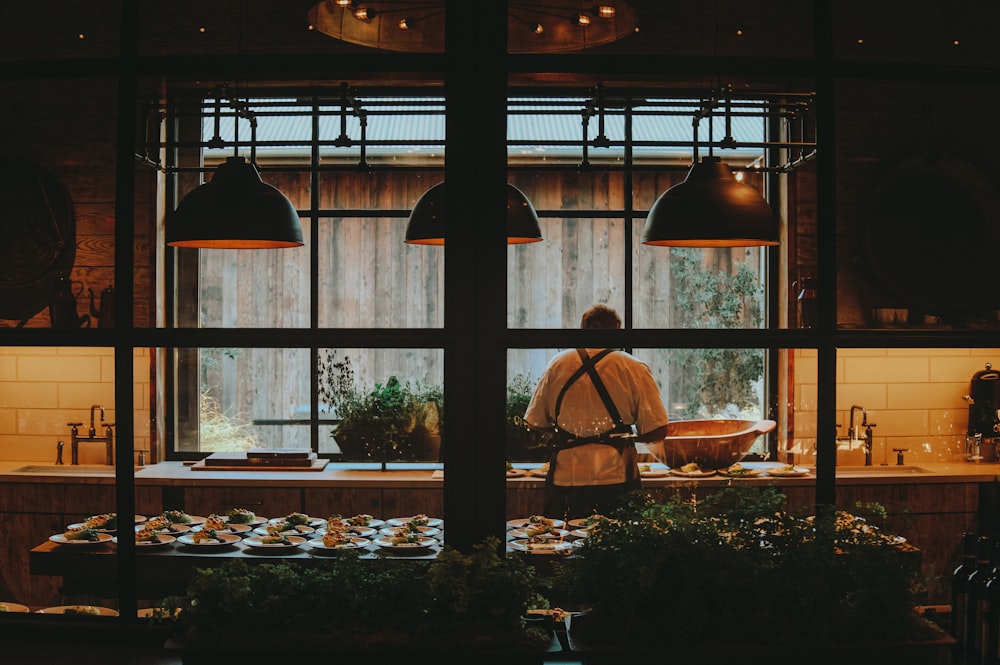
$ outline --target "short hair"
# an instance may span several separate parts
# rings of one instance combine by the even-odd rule
[[[595,304],[586,310],[581,318],[581,328],[586,329],[615,329],[621,327],[621,318],[615,309],[607,305],[601,304]]]

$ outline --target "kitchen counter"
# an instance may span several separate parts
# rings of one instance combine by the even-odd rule
[[[341,464],[328,464],[323,471],[291,471],[277,470],[261,471],[193,470],[183,462],[164,462],[139,468],[135,472],[135,486],[220,487],[242,487],[249,483],[271,487],[327,487],[332,486],[366,488],[382,487],[431,489],[443,487],[441,473],[430,468],[364,469],[350,469]],[[964,462],[929,462],[915,464],[860,467],[839,467],[837,473],[837,484],[899,484],[980,483],[1000,480],[1000,464],[971,464]],[[102,466],[56,466],[40,462],[0,461],[0,483],[25,482],[67,484],[114,484],[114,468]],[[655,487],[681,483],[724,484],[731,482],[766,484],[774,482],[789,486],[814,485],[816,480],[814,467],[805,466],[811,473],[800,477],[773,477],[765,474],[751,478],[733,479],[718,475],[695,479],[670,476],[643,478],[644,485]],[[542,488],[544,481],[541,477],[519,476],[507,479],[508,488]],[[773,463],[745,463],[749,467],[765,468]],[[33,472],[18,471],[25,467],[37,467]]]

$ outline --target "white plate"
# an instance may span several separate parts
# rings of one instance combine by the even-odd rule
[[[0,615],[7,613],[27,613],[31,611],[27,606],[17,603],[7,602],[0,602],[0,607],[5,608],[0,610]]]
[[[809,469],[802,467],[796,467],[790,470],[786,470],[780,467],[774,468],[763,469],[768,475],[778,477],[799,477],[807,475],[810,473]]]
[[[138,548],[149,548],[162,546],[170,544],[176,540],[174,536],[163,533],[157,535],[158,541],[136,541],[134,545]],[[117,537],[115,537],[113,542],[117,543],[118,541]]]
[[[227,523],[241,524],[253,527],[261,525],[267,522],[268,518],[260,516],[255,513],[254,517],[251,521],[247,522],[238,522],[234,523],[231,519],[228,514],[220,515]]]
[[[369,527],[352,526],[348,532],[360,538],[369,538],[379,533],[376,529]],[[328,532],[328,528],[320,528],[315,530],[315,535],[320,538]]]
[[[301,525],[296,525],[293,530],[287,530],[280,532],[281,535],[292,536],[307,536],[315,533],[316,529],[311,526]],[[258,527],[253,529],[253,533],[262,536],[269,535],[268,527],[276,523],[271,521],[268,525]]]
[[[681,471],[683,470],[679,469],[671,469],[670,474],[678,477],[695,478],[700,478],[712,476],[716,474],[716,470]]]
[[[181,521],[174,523],[177,524],[192,527],[192,526],[203,523],[207,518],[203,516],[187,515],[188,521]]]
[[[228,534],[233,534],[238,535],[248,533],[252,527],[248,525],[240,524],[227,524],[226,528],[222,529],[217,529],[215,533]],[[193,526],[191,532],[196,532],[204,529],[204,524]]]
[[[589,532],[588,529],[576,529],[569,532],[569,536],[571,536],[579,539],[586,538]]]
[[[57,534],[50,536],[48,540],[61,545],[80,546],[91,546],[98,545],[112,541],[113,537],[110,534],[106,533],[97,532],[98,540],[91,541],[87,540],[69,540],[65,538],[63,534]]]
[[[508,536],[515,539],[526,539],[534,536],[539,538],[552,539],[562,539],[569,535],[569,530],[554,528],[548,532],[540,533],[532,533],[529,527],[521,529],[512,529],[507,532]]]
[[[359,537],[351,537],[347,543],[330,547],[324,544],[322,538],[310,539],[305,543],[311,548],[323,551],[329,551],[351,549],[359,549],[367,547],[371,541],[365,538]]]
[[[91,614],[80,612],[74,612],[80,616],[109,616],[114,617],[118,616],[118,612],[113,609],[104,607],[84,605],[69,605],[65,606],[57,606],[40,609],[36,613],[47,614],[74,614],[73,610],[80,608],[90,608],[98,613],[96,614]]]
[[[551,554],[565,552],[569,550],[573,547],[572,543],[565,541],[561,541],[531,542],[525,539],[514,540],[509,542],[510,548],[517,551],[528,552],[534,554]]]
[[[640,471],[640,476],[645,478],[649,478],[664,477],[670,474],[670,470],[666,469],[652,469],[645,471]]]
[[[160,533],[165,533],[175,535],[186,533],[191,531],[192,527],[184,524],[168,524],[167,526],[153,529]],[[152,528],[145,525],[136,525],[136,531],[137,531],[143,528]]]
[[[374,518],[368,519],[366,524],[358,524],[360,527],[377,529],[384,525],[385,521],[380,519]],[[354,520],[360,516],[357,515],[349,517],[342,518],[349,523],[354,524]]]
[[[513,519],[506,522],[507,529],[525,528],[533,524],[530,520],[530,518],[522,518],[518,519]],[[558,519],[549,519],[553,528],[561,528],[565,527],[565,521]]]
[[[603,516],[597,515],[593,515],[586,518],[579,518],[573,519],[568,522],[569,527],[575,529],[580,529],[585,530],[591,528],[596,520],[605,519]]]
[[[438,542],[433,538],[427,537],[421,537],[417,543],[392,544],[392,538],[386,537],[380,537],[373,540],[375,545],[386,550],[395,551],[417,551],[427,549]]]
[[[388,537],[405,535],[409,532],[407,527],[384,527],[377,532],[381,535],[390,536]],[[416,527],[421,536],[428,537],[433,537],[438,535],[441,533],[441,529],[435,527],[425,526],[419,526],[421,527]]]
[[[67,530],[70,530],[84,527],[87,521],[81,522],[67,525]],[[147,517],[136,514],[134,517],[134,523],[139,524],[146,521]],[[114,533],[117,529],[112,529],[98,528],[97,531],[109,533]],[[97,515],[89,517],[88,520],[96,516]]]
[[[386,525],[397,527],[404,526],[413,520],[417,516],[412,516],[408,517],[399,517],[386,520]],[[443,524],[443,520],[439,518],[426,517],[426,523],[421,525],[422,526],[441,528]]]
[[[186,533],[177,538],[177,541],[185,545],[200,547],[220,547],[233,545],[241,540],[239,536],[231,534],[218,534],[218,542],[205,541],[195,542],[193,533]]]
[[[306,542],[306,538],[299,536],[291,535],[287,537],[288,543],[265,543],[261,541],[261,537],[252,537],[244,539],[243,542],[246,546],[253,548],[266,549],[291,549],[296,548]]]
[[[306,524],[301,526],[307,526],[313,529],[326,526],[328,520],[316,517],[307,516],[307,520]],[[267,524],[276,524],[287,520],[287,516],[268,519]]]
[[[745,467],[741,470],[736,472],[731,472],[729,468],[721,469],[717,471],[718,475],[734,478],[750,478],[758,476],[763,472],[759,469],[754,469]]]
[[[516,468],[510,469],[506,471],[506,475],[508,478],[513,477],[518,477],[526,475],[529,472],[525,469]]]

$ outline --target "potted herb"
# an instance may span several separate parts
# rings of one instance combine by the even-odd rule
[[[372,390],[362,390],[357,387],[351,359],[346,356],[338,361],[331,354],[319,359],[319,397],[331,410],[338,421],[333,435],[345,458],[351,461],[438,461],[440,457],[441,437],[443,421],[443,391],[438,387],[400,382],[395,376],[390,376],[384,384],[376,384]]]
[[[550,454],[549,443],[551,439],[551,434],[529,430],[523,421],[523,417],[531,400],[536,382],[524,374],[516,374],[508,382],[506,396],[506,450],[508,459],[512,461],[547,461]]]

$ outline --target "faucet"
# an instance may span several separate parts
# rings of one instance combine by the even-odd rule
[[[103,405],[92,405],[90,409],[90,423],[88,436],[80,437],[78,428],[82,426],[82,422],[71,422],[66,424],[71,427],[71,465],[78,465],[78,443],[83,442],[104,442],[106,449],[106,464],[110,466],[114,465],[113,452],[113,429],[114,423],[105,423],[105,409]],[[104,436],[96,436],[95,413],[100,410],[100,423],[105,429]]]
[[[855,412],[861,412],[863,421],[866,419],[866,413],[863,406],[853,405],[850,408],[849,425],[847,435],[848,433],[848,439],[852,442],[860,438],[860,430],[858,425],[856,425],[855,418]],[[862,426],[864,426],[864,422],[862,422]]]
[[[865,426],[864,437],[865,466],[872,466],[873,437],[872,428],[876,426],[875,422],[870,424],[867,420],[867,412],[864,412],[861,426]],[[902,460],[902,453],[899,454],[899,459]],[[899,463],[902,464],[901,460]]]
[[[57,454],[55,462],[55,465],[63,465],[63,461],[62,456],[65,442],[60,439],[57,443]]]

